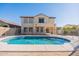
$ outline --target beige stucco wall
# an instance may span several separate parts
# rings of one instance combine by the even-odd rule
[[[11,35],[15,35],[16,31],[16,28],[10,28],[9,31],[6,32],[5,35],[10,36]]]
[[[6,36],[15,35],[17,29],[16,28],[12,28],[4,27],[0,27],[0,36]]]
[[[34,19],[34,24],[36,24],[40,26],[44,26],[48,24],[52,24],[52,27],[55,22],[54,19],[49,19],[49,17],[48,16],[38,15],[39,16],[35,16]],[[38,23],[39,20],[38,19],[39,17],[43,17],[45,19],[45,23]]]

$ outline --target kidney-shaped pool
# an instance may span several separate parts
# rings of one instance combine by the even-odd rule
[[[70,41],[70,40],[63,38],[59,37],[55,37],[43,36],[15,36],[17,37],[8,38],[4,40],[1,41],[4,42],[5,42],[9,44],[50,44],[57,45],[61,45],[65,43],[69,43]]]

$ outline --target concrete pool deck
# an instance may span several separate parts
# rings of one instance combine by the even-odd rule
[[[53,56],[66,56],[70,54],[71,54],[71,53],[74,49],[75,46],[79,45],[79,40],[77,36],[64,36],[56,35],[52,35],[50,36],[54,36],[66,38],[72,41],[70,42],[72,43],[61,45],[63,46],[57,45],[11,45],[13,44],[9,45],[5,43],[0,43],[0,55],[24,55],[22,56],[26,55],[24,56],[28,55],[30,56],[31,55],[35,55],[44,56],[42,55],[46,56],[44,55]],[[11,37],[13,36],[9,36],[5,38]],[[5,39],[3,38],[4,39],[0,39],[1,40]]]
[[[0,51],[0,56],[68,56],[68,55],[72,53],[68,51],[39,51],[41,52],[37,51]]]

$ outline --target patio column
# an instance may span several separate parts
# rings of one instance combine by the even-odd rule
[[[46,35],[46,28],[45,26],[43,30],[44,32]]]
[[[33,28],[33,34],[37,33],[36,32],[36,28],[34,26]]]
[[[21,34],[24,34],[24,27],[21,27]]]

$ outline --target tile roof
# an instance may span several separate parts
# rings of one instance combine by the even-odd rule
[[[42,13],[40,13],[34,16],[21,16],[21,18],[32,18],[36,16],[42,15],[46,16],[50,18],[54,18],[55,19],[57,17],[50,17]]]

